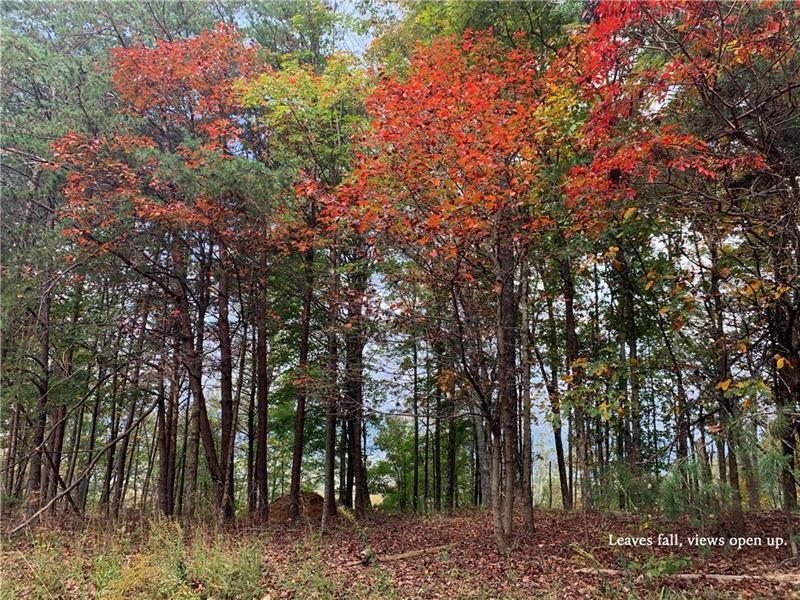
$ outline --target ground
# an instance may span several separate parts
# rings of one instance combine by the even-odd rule
[[[696,598],[784,598],[799,596],[800,567],[789,559],[788,547],[697,548],[686,544],[690,536],[729,537],[724,532],[691,527],[688,523],[618,514],[536,511],[536,532],[518,537],[510,557],[502,557],[493,549],[490,517],[485,511],[467,510],[455,514],[420,517],[375,514],[358,524],[346,514],[340,515],[323,536],[309,519],[295,527],[280,522],[267,527],[248,525],[244,520],[234,527],[204,525],[186,529],[175,522],[142,520],[133,517],[113,527],[98,521],[54,524],[4,544],[2,598],[261,598],[582,598]],[[787,522],[780,512],[748,514],[747,534],[762,541],[785,536]],[[738,581],[688,580],[673,576],[677,574],[751,575],[756,578]],[[609,537],[652,537],[654,546],[610,546]],[[658,533],[676,533],[682,547],[658,546]],[[586,572],[593,568],[613,569],[616,573],[601,575]],[[358,558],[365,553],[377,558],[365,567]],[[781,573],[786,582],[761,579]],[[421,550],[426,552],[403,558],[395,555]]]

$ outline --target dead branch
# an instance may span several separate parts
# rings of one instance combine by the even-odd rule
[[[366,564],[363,559],[344,564],[345,567],[349,567],[358,565],[371,564],[375,562],[388,562],[410,558],[440,551],[454,547],[455,543],[448,544],[410,551],[402,553],[380,557],[376,555]]]
[[[708,579],[721,582],[764,581],[800,584],[800,573],[774,573],[762,575],[737,575],[689,573],[687,574],[678,574],[664,575],[664,577],[675,579],[688,580],[697,580]],[[584,568],[580,568],[575,571],[582,574],[614,576],[624,575],[624,571],[616,569]]]

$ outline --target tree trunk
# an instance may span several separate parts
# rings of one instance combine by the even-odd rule
[[[10,426],[8,431],[9,439],[4,471],[4,489],[6,496],[11,497],[14,495],[15,481],[15,470],[17,466],[17,450],[20,433],[20,406],[18,401],[14,402]],[[83,415],[81,410],[79,417]]]
[[[266,284],[261,291],[262,300],[258,309],[256,331],[257,391],[256,458],[255,462],[256,502],[259,518],[266,523],[269,517],[268,475],[267,470],[267,450],[269,383],[268,368],[268,358]],[[266,253],[262,250],[262,277],[266,277]]]
[[[539,359],[540,368],[542,376],[545,381],[550,402],[552,425],[554,436],[554,446],[556,453],[562,507],[569,511],[573,509],[572,497],[570,486],[571,482],[567,472],[567,467],[563,445],[561,409],[559,387],[559,345],[557,339],[556,323],[552,299],[548,293],[547,301],[548,325],[548,357],[550,374],[548,378],[543,359]]]
[[[565,327],[567,354],[567,361],[570,371],[570,387],[577,387],[580,382],[580,371],[573,366],[580,354],[574,307],[575,287],[570,263],[565,257],[560,260],[560,271],[563,287],[565,310]],[[572,425],[575,441],[575,468],[580,479],[581,505],[584,510],[589,508],[590,492],[589,474],[586,462],[586,439],[583,407],[577,405],[573,412],[574,421]]]
[[[520,360],[522,403],[522,480],[523,527],[526,533],[532,533],[534,529],[533,500],[532,491],[532,471],[531,392],[530,386],[531,374],[529,344],[529,275],[527,261],[527,257],[523,257],[523,263],[521,267],[521,281],[520,300],[521,312],[520,335]]]
[[[232,465],[235,430],[233,387],[233,364],[229,309],[230,279],[227,249],[224,243],[219,244],[218,289],[218,318],[217,329],[220,347],[220,402],[221,424],[220,467],[222,475],[222,497],[218,500],[224,521],[231,521],[235,518],[234,495],[234,483],[230,473]]]
[[[517,335],[517,301],[514,282],[515,267],[513,242],[509,225],[511,215],[503,215],[503,228],[497,235],[496,259],[497,263],[496,285],[499,289],[499,300],[497,320],[497,380],[500,408],[500,423],[502,439],[503,468],[503,529],[506,540],[511,538],[513,531],[513,516],[515,500],[516,466],[517,461],[516,410],[517,400],[515,359]]]
[[[128,359],[133,361],[133,371],[130,382],[130,397],[125,423],[121,430],[126,431],[134,421],[139,393],[138,389],[142,362],[142,351],[146,334],[147,321],[149,317],[149,307],[145,299],[142,309],[143,315],[138,338],[135,345],[133,356]],[[125,468],[130,435],[126,435],[120,441],[120,447],[116,459],[113,496],[111,502],[111,517],[117,519],[123,499],[123,486],[125,479]]]
[[[447,457],[445,507],[447,513],[452,514],[455,507],[455,492],[457,483],[456,462],[457,425],[456,420],[456,406],[454,394],[451,394],[448,413],[448,434]]]
[[[631,430],[631,444],[628,457],[634,476],[638,476],[641,465],[641,444],[642,440],[641,425],[640,387],[638,349],[638,335],[635,316],[635,296],[627,256],[621,242],[620,248],[616,255],[617,270],[621,277],[623,290],[623,313],[625,337],[628,353],[628,381],[630,388],[629,403]]]
[[[501,489],[502,470],[501,443],[498,425],[492,425],[490,434],[488,438],[489,442],[488,447],[491,460],[491,474],[490,478],[492,521],[495,541],[498,551],[502,555],[507,555],[509,551],[508,538],[503,512],[504,507]]]
[[[744,532],[744,519],[739,479],[737,454],[738,424],[737,420],[738,412],[734,399],[725,397],[725,391],[717,386],[718,401],[721,409],[721,416],[725,429],[724,433],[727,439],[728,476],[731,489],[730,517],[734,535],[741,536]],[[718,382],[729,381],[731,377],[731,371],[724,325],[724,316],[720,286],[717,243],[712,237],[708,243],[711,260],[710,289],[711,300],[710,305],[711,329],[713,333],[716,359],[716,373]],[[720,455],[720,461],[724,460]]]
[[[247,468],[246,478],[247,496],[247,505],[249,514],[256,514],[258,505],[258,497],[256,485],[255,468],[256,461],[255,456],[256,428],[256,391],[257,387],[258,371],[256,331],[258,327],[253,328],[252,339],[253,353],[252,351],[250,386],[248,407],[247,414]]]
[[[418,365],[417,342],[415,337],[412,342],[413,380],[412,405],[414,424],[414,438],[413,461],[413,487],[412,506],[415,513],[419,510],[419,468],[420,464],[419,447],[419,396]]]
[[[291,472],[289,511],[289,519],[294,520],[298,519],[300,508],[300,493],[305,421],[306,404],[308,389],[308,363],[312,298],[313,294],[313,274],[314,252],[311,248],[303,252],[304,280],[300,338],[299,345],[299,378],[294,430],[294,437]]]
[[[433,346],[437,368],[437,374],[434,383],[434,394],[435,402],[433,448],[432,461],[433,459],[433,509],[439,513],[441,509],[441,429],[442,396],[441,383],[442,372],[441,361],[441,348],[439,344],[434,342]]]
[[[47,287],[50,283],[44,280],[43,285],[46,290],[43,295],[38,316],[39,332],[40,338],[39,361],[42,372],[41,376],[35,381],[38,394],[34,424],[32,444],[33,451],[29,461],[29,475],[26,500],[29,514],[33,514],[38,508],[40,504],[42,488],[42,470],[45,433],[49,403],[50,381],[50,316],[52,299]]]
[[[357,518],[364,518],[365,512],[363,459],[361,446],[362,428],[362,354],[363,348],[360,338],[360,333],[351,331],[358,326],[354,325],[346,336],[346,377],[345,390],[349,424],[348,439],[350,452],[353,495],[354,511]]]
[[[328,393],[325,438],[324,493],[324,501],[322,519],[322,530],[326,528],[328,520],[336,514],[335,489],[335,463],[336,441],[337,409],[339,402],[338,373],[338,350],[336,329],[338,325],[338,296],[339,292],[338,277],[338,254],[335,248],[331,250],[331,283],[329,293],[328,322]]]

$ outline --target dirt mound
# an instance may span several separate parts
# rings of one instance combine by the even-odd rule
[[[300,516],[303,520],[307,519],[313,522],[320,522],[322,515],[324,502],[324,498],[320,495],[314,492],[308,492],[302,491],[300,494]],[[278,498],[271,503],[269,509],[270,514],[269,517],[271,522],[276,523],[281,523],[289,521],[289,515],[290,497],[288,494]]]

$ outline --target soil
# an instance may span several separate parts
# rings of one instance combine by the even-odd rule
[[[302,520],[317,523],[321,522],[324,502],[324,498],[320,495],[314,492],[301,491],[300,498],[300,516]],[[290,496],[287,494],[278,498],[271,503],[269,508],[270,518],[270,522],[276,524],[287,523],[289,519]]]

